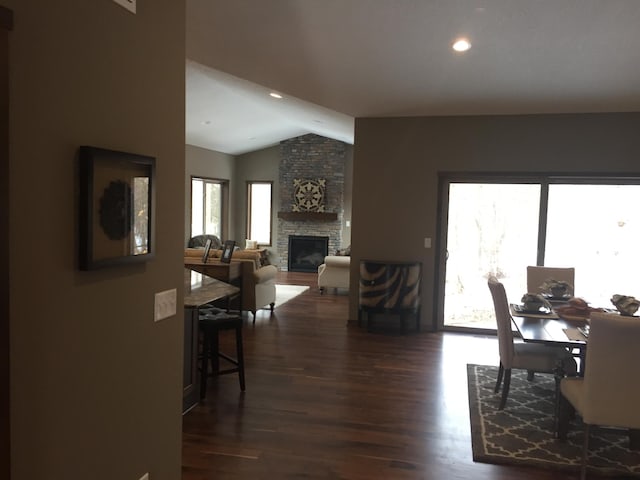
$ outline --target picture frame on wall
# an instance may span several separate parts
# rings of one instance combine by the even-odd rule
[[[224,242],[224,243],[220,261],[224,263],[230,263],[231,259],[235,246],[236,241],[230,240],[228,240]]]
[[[155,158],[148,156],[89,146],[81,146],[79,150],[79,266],[80,270],[90,270],[110,266],[143,262],[152,259],[155,255]]]

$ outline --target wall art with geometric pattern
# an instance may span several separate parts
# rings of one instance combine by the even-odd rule
[[[325,212],[325,194],[326,180],[321,178],[316,179],[294,179],[294,202],[292,205],[292,212]]]

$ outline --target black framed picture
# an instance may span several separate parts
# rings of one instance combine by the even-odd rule
[[[236,241],[230,240],[228,240],[224,242],[224,243],[220,261],[224,263],[230,263],[231,259],[235,246]]]
[[[79,269],[90,270],[115,265],[147,261],[155,256],[155,158],[147,156],[82,145],[79,150],[80,197],[79,240]]]
[[[204,248],[204,253],[202,259],[202,263],[207,263],[210,250],[211,249],[212,241],[211,239],[207,239]]]

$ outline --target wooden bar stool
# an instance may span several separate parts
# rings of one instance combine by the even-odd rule
[[[242,333],[242,319],[239,315],[229,313],[225,310],[214,307],[204,307],[199,310],[199,328],[202,335],[202,348],[199,357],[201,361],[200,370],[200,399],[206,398],[207,381],[209,376],[214,376],[238,372],[241,391],[245,391],[245,380]],[[236,359],[219,351],[218,335],[220,330],[235,330],[236,338]],[[220,357],[234,366],[232,368],[220,369]],[[208,364],[211,364],[211,372],[209,372]]]

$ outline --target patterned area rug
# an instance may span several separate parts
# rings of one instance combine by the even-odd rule
[[[524,465],[545,468],[578,471],[580,467],[583,437],[583,427],[578,416],[572,422],[566,443],[555,438],[554,406],[555,382],[551,375],[537,374],[532,382],[526,381],[526,371],[513,371],[509,396],[504,411],[498,411],[500,394],[494,393],[498,367],[467,365],[473,460],[486,463]],[[628,436],[609,430],[591,428],[588,474],[597,474],[621,479],[640,477],[640,452],[628,450]]]

